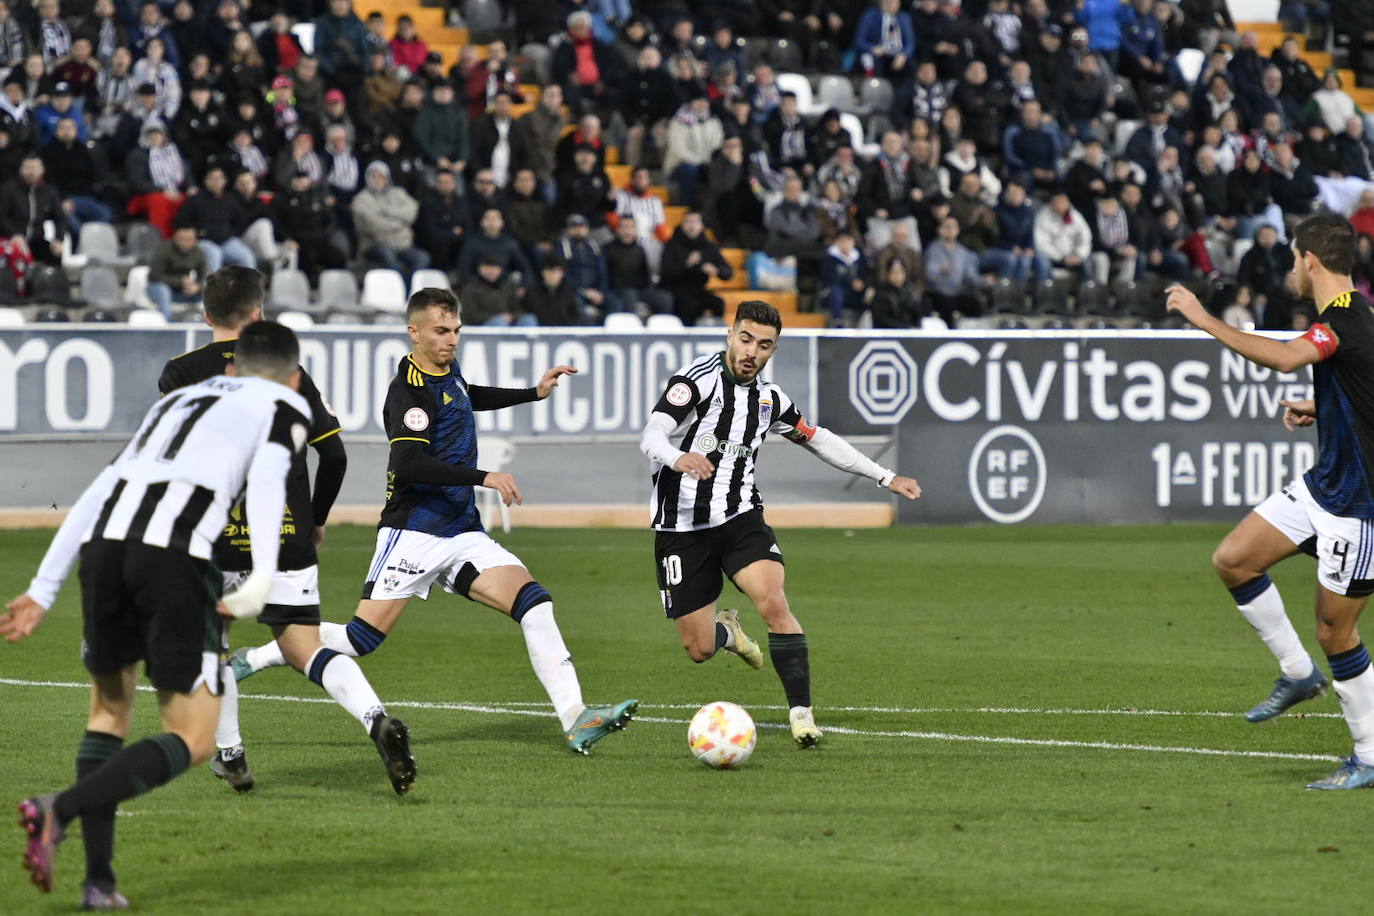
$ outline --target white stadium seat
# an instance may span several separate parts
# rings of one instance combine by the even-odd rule
[[[155,309],[136,309],[129,314],[127,322],[130,327],[163,327],[168,325],[168,320],[161,312]]]
[[[399,271],[383,268],[367,270],[364,279],[360,303],[364,309],[396,314],[405,313],[407,297],[405,281]]]
[[[415,271],[411,278],[410,294],[414,295],[418,290],[426,288],[451,289],[451,285],[447,272],[436,269],[428,268]]]
[[[316,323],[313,317],[308,313],[300,311],[288,310],[279,313],[276,317],[276,321],[285,326],[294,330],[306,330],[314,328]]]
[[[604,324],[605,330],[615,332],[632,332],[644,330],[644,324],[637,314],[630,312],[613,312],[605,315]]]
[[[478,453],[476,466],[488,472],[502,471],[513,460],[514,446],[510,440],[494,436],[483,435],[478,438]],[[476,494],[485,525],[490,529],[492,513],[499,513],[503,531],[509,532],[511,527],[508,508],[502,500],[497,490],[488,488],[477,488]]]
[[[654,314],[649,316],[645,323],[646,329],[650,331],[669,331],[684,330],[684,325],[680,317],[674,314]]]

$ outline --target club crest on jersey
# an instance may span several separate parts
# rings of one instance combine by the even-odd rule
[[[696,442],[696,450],[703,454],[709,455],[718,447],[719,441],[715,435],[707,433],[700,436]]]
[[[417,407],[413,407],[406,411],[403,418],[404,425],[409,429],[413,431],[424,431],[429,425],[429,419],[425,411],[421,408]]]
[[[773,408],[772,401],[760,401],[759,408],[759,421],[761,426],[766,427],[769,425]]]

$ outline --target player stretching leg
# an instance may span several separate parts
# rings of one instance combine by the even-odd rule
[[[116,889],[112,860],[117,803],[162,785],[213,754],[221,677],[220,578],[211,563],[212,547],[235,501],[245,492],[253,568],[238,592],[222,599],[223,612],[239,617],[257,615],[267,600],[280,549],[276,530],[285,506],[286,480],[306,441],[308,405],[297,393],[299,351],[293,333],[280,325],[263,322],[246,327],[238,343],[237,378],[220,376],[165,397],[148,413],[132,440],[76,502],[52,542],[28,591],[10,602],[0,620],[0,633],[13,643],[31,634],[55,599],[79,553],[84,626],[82,656],[93,683],[89,720],[76,756],[77,782],[62,792],[28,798],[19,803],[20,823],[28,834],[23,864],[40,890],[52,890],[54,855],[71,820],[81,817],[88,872],[81,902],[84,909],[123,909],[129,903]],[[157,692],[164,732],[126,747],[140,660]]]
[[[1267,569],[1301,550],[1314,552],[1318,560],[1316,608],[1318,640],[1327,657],[1355,750],[1330,777],[1307,785],[1313,789],[1349,789],[1374,786],[1374,670],[1356,629],[1360,613],[1374,586],[1371,564],[1374,543],[1374,311],[1350,280],[1355,256],[1355,234],[1343,216],[1322,213],[1298,224],[1293,245],[1300,294],[1320,304],[1318,321],[1301,337],[1282,342],[1232,329],[1208,314],[1190,292],[1179,286],[1170,288],[1167,307],[1248,360],[1284,373],[1313,365],[1315,401],[1285,402],[1285,424],[1318,426],[1319,454],[1315,467],[1258,506],[1220,544],[1213,557],[1215,568],[1245,616],[1279,660],[1282,674],[1272,695],[1246,714],[1251,721],[1262,721],[1325,691],[1326,681],[1302,648]]]
[[[322,623],[320,637],[327,647],[343,654],[361,656],[376,650],[395,625],[411,597],[426,599],[433,584],[503,612],[521,625],[532,667],[557,711],[569,749],[586,754],[593,744],[612,731],[622,729],[638,708],[637,700],[627,700],[614,706],[585,707],[573,662],[554,619],[552,598],[516,557],[484,532],[472,493],[475,485],[497,489],[507,506],[522,499],[511,474],[476,470],[477,446],[474,410],[499,409],[548,397],[562,375],[577,371],[562,365],[547,371],[535,389],[497,389],[467,384],[454,361],[461,329],[458,299],[449,291],[430,288],[419,291],[408,300],[407,316],[413,353],[402,360],[384,404],[384,421],[391,443],[386,506],[383,510],[375,552],[354,618],[346,625]],[[238,656],[247,669],[262,667],[262,654],[252,649]]]
[[[358,721],[375,744],[397,795],[407,792],[417,777],[404,722],[389,716],[356,661],[323,646],[319,637],[320,616],[316,549],[323,540],[325,523],[342,483],[347,462],[338,422],[311,378],[302,369],[299,390],[310,408],[309,444],[316,449],[319,459],[315,490],[312,498],[307,462],[302,456],[293,466],[288,482],[287,512],[282,527],[279,567],[268,602],[258,621],[271,626],[276,640],[262,649],[280,664],[289,664],[317,684]],[[222,373],[233,358],[239,329],[262,318],[263,276],[252,268],[228,266],[208,276],[203,294],[206,321],[213,331],[212,343],[169,361],[158,382],[162,394]],[[219,750],[209,765],[212,772],[241,793],[252,789],[255,783],[243,749],[239,725],[237,684],[233,675],[226,676],[216,740]],[[247,530],[234,512],[230,523],[215,545],[214,562],[224,573],[226,591],[236,587],[250,567]]]
[[[772,529],[764,522],[761,497],[755,483],[755,453],[770,431],[780,433],[835,467],[876,481],[878,485],[913,500],[921,494],[918,482],[881,467],[829,430],[808,424],[792,401],[775,385],[760,381],[759,375],[775,353],[782,322],[776,309],[760,301],[741,302],[724,353],[703,357],[671,377],[642,434],[641,448],[652,460],[655,548],[658,579],[667,616],[675,622],[684,648],[693,662],[704,662],[723,648],[738,655],[753,668],[762,668],[762,651],[742,630],[735,610],[715,611],[723,573],[754,603],[769,631],[769,653],[787,698],[792,735],[799,748],[813,747],[822,737],[813,716],[807,638],[790,608],[784,589],[783,558]]]

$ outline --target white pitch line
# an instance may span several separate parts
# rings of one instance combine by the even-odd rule
[[[1331,761],[1341,760],[1338,756],[1269,751],[1254,751],[1193,747],[958,734],[926,731],[865,730],[829,725],[826,730],[834,733],[866,737],[910,738],[936,741],[1066,748],[1134,751],[1264,759]],[[434,710],[445,710],[553,718],[546,705],[522,701],[500,704],[488,704],[465,702],[387,701],[389,707]],[[939,709],[852,707],[840,707],[849,711],[908,712],[1007,712],[1061,714],[1115,714],[1119,712],[1147,716],[1151,711],[1083,710],[1048,710],[983,707],[974,709],[943,708]],[[240,699],[317,704],[334,704],[331,698],[280,695],[240,694]],[[28,687],[86,688],[89,684],[78,682],[42,681],[0,678],[0,685]],[[685,725],[687,720],[659,717],[638,716],[635,722]],[[693,704],[644,705],[645,709],[697,709]],[[760,728],[783,729],[789,727],[783,724],[760,722]],[[1172,711],[1153,711],[1156,715],[1187,715]],[[755,706],[756,709],[781,710],[780,706]],[[154,692],[152,687],[141,685],[136,689],[145,692]],[[1231,715],[1220,713],[1209,713],[1206,715]]]

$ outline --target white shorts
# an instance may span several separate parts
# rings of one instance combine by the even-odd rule
[[[432,585],[438,584],[447,591],[467,597],[472,582],[487,569],[504,566],[525,566],[516,556],[484,532],[468,532],[445,538],[414,531],[383,527],[378,530],[377,543],[362,594],[363,599],[388,600],[414,597],[427,598]]]
[[[1353,597],[1363,597],[1374,593],[1374,580],[1371,576],[1371,568],[1374,564],[1374,520],[1342,517],[1330,514],[1317,503],[1303,479],[1298,479],[1266,499],[1253,510],[1285,535],[1301,550],[1315,556],[1318,562],[1318,583],[1333,593]]]
[[[300,570],[278,571],[273,577],[271,589],[263,613],[257,618],[258,622],[269,625],[302,624],[307,625],[318,625],[320,621],[319,573],[318,566],[311,566]],[[224,592],[228,593],[238,588],[247,576],[248,572],[224,572]]]

